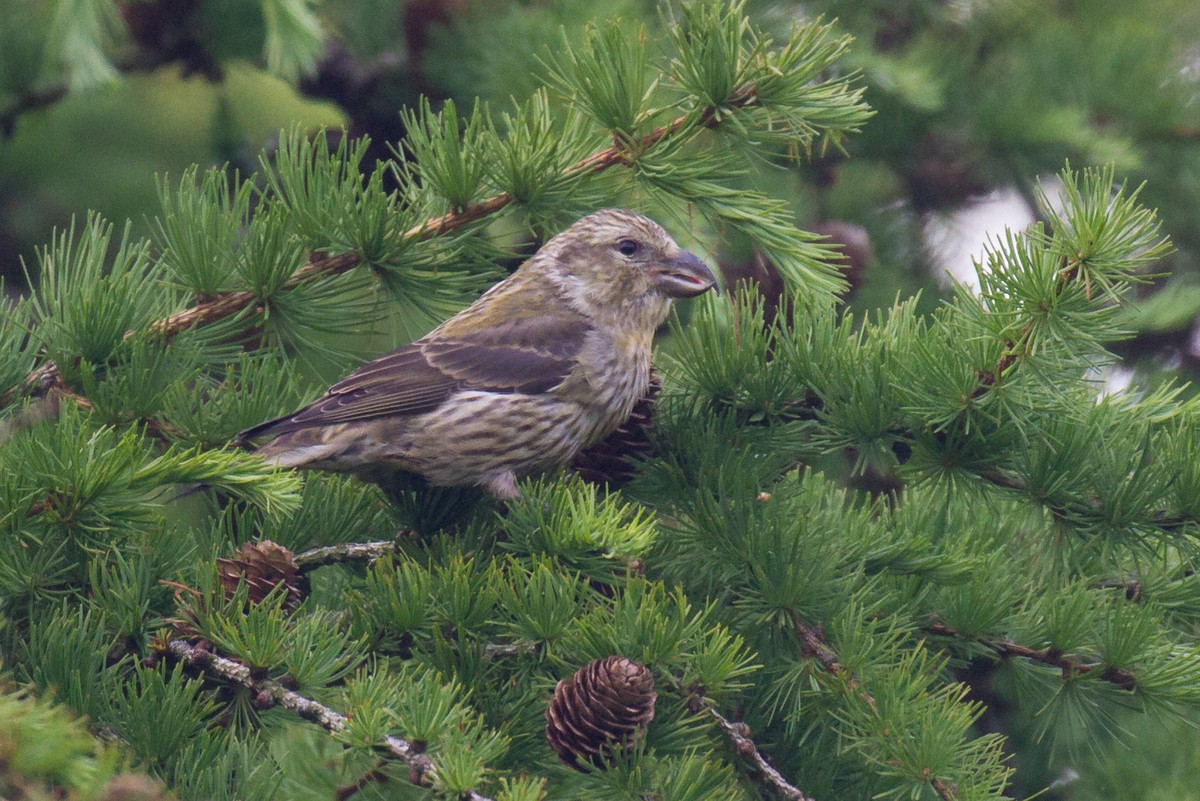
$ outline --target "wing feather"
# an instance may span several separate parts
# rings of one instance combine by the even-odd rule
[[[365,420],[382,416],[413,415],[434,410],[457,390],[470,389],[507,393],[538,394],[551,390],[571,374],[591,326],[585,318],[565,315],[548,315],[507,320],[476,333],[418,341],[368,363],[334,385],[323,397],[295,413],[246,430],[238,438],[245,440],[269,434],[277,435],[304,428]]]

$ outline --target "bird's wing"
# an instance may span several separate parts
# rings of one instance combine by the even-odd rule
[[[267,434],[280,434],[301,428],[363,420],[382,416],[413,415],[434,410],[453,392],[464,389],[527,394],[543,393],[558,385],[571,373],[591,326],[586,319],[577,316],[546,315],[505,320],[480,331],[417,341],[367,364],[333,386],[321,399],[295,413],[247,430],[239,438],[244,440]]]

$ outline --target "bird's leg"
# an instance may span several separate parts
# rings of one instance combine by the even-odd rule
[[[516,485],[516,478],[513,471],[504,471],[493,475],[483,483],[483,487],[489,491],[493,496],[502,501],[516,500],[520,495]]]

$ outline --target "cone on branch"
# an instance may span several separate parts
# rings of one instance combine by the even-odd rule
[[[217,558],[218,577],[227,601],[232,599],[238,588],[240,581],[245,581],[248,593],[247,598],[250,604],[259,604],[281,585],[285,587],[284,609],[290,613],[296,610],[307,594],[306,580],[300,575],[292,551],[269,540],[262,540],[255,543],[244,543],[231,558]]]
[[[812,227],[812,232],[824,237],[827,243],[836,247],[841,253],[843,259],[836,264],[849,285],[841,297],[848,299],[866,284],[868,273],[875,261],[872,241],[869,232],[862,226],[836,218],[815,223]]]
[[[208,614],[210,603],[228,603],[235,598],[241,581],[246,585],[246,603],[252,606],[261,603],[282,585],[284,611],[290,614],[296,611],[308,593],[308,580],[302,575],[290,550],[269,540],[244,543],[230,558],[217,558],[217,575],[222,597],[218,599],[209,599],[195,588],[169,581],[161,582],[173,587],[178,614],[164,621],[171,626],[175,637],[192,640],[200,638],[203,626],[199,622]]]
[[[558,683],[546,712],[548,742],[565,763],[581,771],[588,771],[588,765],[600,767],[608,756],[640,739],[654,715],[656,698],[653,676],[647,668],[625,657],[614,656],[591,661],[572,676]]]
[[[646,392],[635,404],[627,421],[601,441],[577,454],[570,468],[587,482],[595,484],[606,484],[614,488],[627,484],[634,477],[637,460],[654,456],[654,448],[651,438],[654,428],[653,419],[656,399],[661,389],[661,379],[656,372],[652,372],[650,383]]]

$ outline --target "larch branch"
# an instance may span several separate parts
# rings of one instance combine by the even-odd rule
[[[706,711],[716,720],[718,727],[730,741],[739,755],[748,761],[754,768],[756,780],[778,797],[790,801],[814,801],[800,790],[788,782],[779,771],[768,762],[751,738],[749,729],[744,723],[731,721],[720,714],[708,700],[704,698]]]
[[[873,710],[879,711],[873,696],[863,689],[859,680],[843,667],[835,652],[827,643],[820,628],[806,625],[796,614],[790,613],[791,623],[801,643],[802,653],[806,656],[817,660],[827,674],[841,681]],[[926,770],[925,779],[943,801],[958,801],[954,785]]]
[[[1004,639],[995,639],[965,635],[952,627],[937,621],[921,628],[927,634],[974,642],[983,646],[1002,658],[1019,657],[1057,668],[1062,672],[1064,679],[1091,673],[1098,673],[1099,678],[1129,692],[1136,688],[1137,678],[1134,672],[1126,669],[1107,667],[1100,663],[1086,662],[1076,657],[1069,656],[1052,648],[1037,649]]]
[[[344,543],[313,548],[294,555],[295,561],[300,572],[305,573],[320,567],[327,565],[356,561],[366,561],[371,562],[397,552],[397,541],[393,539],[360,543]]]
[[[690,125],[713,126],[715,118],[713,108],[684,114],[642,136],[626,142],[618,141],[564,169],[562,175],[569,178],[603,171],[617,165],[630,163],[636,154]],[[260,298],[248,290],[235,290],[204,298],[188,308],[152,323],[148,328],[152,333],[169,340],[193,326],[208,324],[231,317],[258,303]],[[516,202],[509,192],[502,192],[478,202],[426,220],[404,232],[401,236],[405,240],[422,241],[457,230],[497,212]],[[363,262],[358,254],[349,252],[315,258],[295,272],[283,286],[286,291],[316,280],[346,273]],[[57,365],[49,361],[30,372],[21,384],[0,396],[0,409],[27,395],[39,395],[61,378]],[[754,87],[747,85],[736,92],[728,105],[738,108],[751,107],[759,101]],[[134,332],[127,332],[126,337],[134,336]]]
[[[256,696],[265,695],[275,704],[292,712],[303,719],[317,724],[332,734],[344,729],[348,721],[347,717],[326,706],[287,689],[277,682],[266,679],[255,679],[249,667],[241,663],[198,648],[182,640],[172,640],[168,644],[169,651],[184,662],[199,669],[212,678],[247,689]],[[422,786],[430,786],[434,770],[431,760],[411,743],[399,737],[386,736],[379,747],[386,756],[406,764],[413,783]],[[466,801],[493,801],[487,797],[471,791],[461,796]]]

